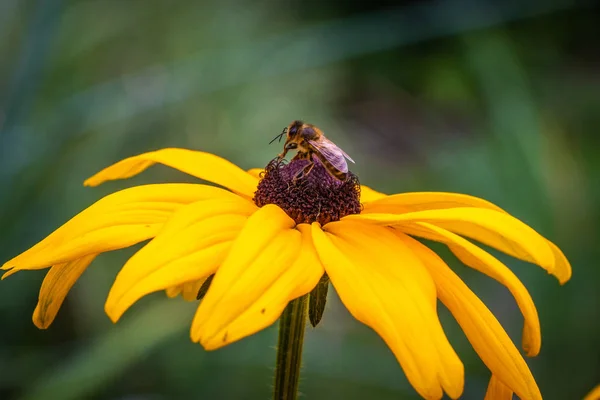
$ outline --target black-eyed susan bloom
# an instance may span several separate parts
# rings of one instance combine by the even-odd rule
[[[273,324],[293,299],[305,298],[327,275],[352,316],[374,329],[392,350],[413,387],[425,399],[440,399],[444,392],[453,399],[462,396],[465,370],[445,335],[436,311],[438,298],[451,312],[492,374],[486,399],[510,399],[514,391],[521,399],[541,399],[541,394],[524,359],[492,313],[437,254],[412,237],[420,237],[444,243],[463,263],[503,283],[512,292],[524,317],[522,346],[529,357],[539,353],[541,344],[539,317],[531,297],[517,277],[500,261],[468,239],[476,240],[517,258],[539,265],[563,283],[570,279],[571,267],[559,249],[532,229],[490,202],[463,194],[427,192],[385,195],[360,185],[353,174],[344,182],[332,178],[319,162],[307,176],[299,180],[293,179],[308,161],[297,160],[285,165],[272,161],[265,170],[245,171],[214,155],[181,149],[164,149],[123,160],[88,179],[85,184],[92,187],[109,180],[128,178],[159,162],[224,188],[199,184],[162,184],[133,187],[111,194],[87,208],[36,245],[4,264],[5,277],[17,271],[51,267],[43,282],[33,320],[39,328],[48,328],[71,286],[99,253],[126,247],[151,238],[121,269],[110,292],[104,309],[114,322],[143,295],[163,290],[172,297],[181,293],[185,299],[194,300],[200,292],[206,293],[191,324],[191,338],[209,350],[220,348]]]

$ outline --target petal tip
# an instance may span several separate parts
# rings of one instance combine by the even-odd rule
[[[204,337],[199,340],[199,342],[206,351],[213,351],[232,343],[229,339],[226,331],[221,338],[221,340],[217,337],[207,338],[209,337]]]
[[[560,285],[563,286],[570,280],[570,277],[566,278],[557,278],[559,282]]]
[[[20,270],[18,269],[9,269],[13,267],[11,267],[5,268],[1,268],[5,270],[8,269],[5,273],[0,277],[0,280],[3,280],[8,277],[14,274]]]
[[[37,317],[34,313],[34,315],[32,319],[33,322],[36,327],[41,330],[45,330],[51,325],[52,321],[47,321],[49,320],[39,318],[39,314]]]
[[[3,264],[0,268],[0,270],[9,270],[14,268],[17,266],[11,265],[13,262],[13,260],[11,260]]]
[[[84,187],[95,187],[99,185],[99,182],[95,179],[95,176],[92,176],[84,181],[83,184]]]
[[[532,358],[530,357],[535,357],[539,355],[540,350],[540,346],[532,347],[530,343],[525,341],[525,339],[523,339],[522,346],[523,351],[524,351],[526,356]]]
[[[560,285],[564,285],[570,280],[572,276],[572,272],[570,268],[562,274],[555,275]]]
[[[113,323],[117,323],[119,319],[120,319],[124,312],[118,309],[116,305],[117,304],[113,304],[108,302],[105,305],[105,312],[109,318]]]

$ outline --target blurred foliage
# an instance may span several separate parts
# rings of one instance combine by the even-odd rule
[[[148,182],[194,181],[179,173],[160,166],[130,180],[84,190],[82,180],[120,158],[164,147],[183,147],[214,152],[245,168],[265,165],[280,149],[266,144],[291,120],[300,118],[319,126],[354,157],[361,182],[388,193],[430,190],[464,192],[492,200],[559,244],[573,264],[573,279],[563,287],[532,265],[501,257],[527,285],[538,307],[543,331],[542,354],[528,361],[546,399],[576,399],[600,382],[600,269],[596,266],[600,253],[600,141],[599,12],[590,2],[572,0],[530,1],[287,1],[46,0],[2,0],[0,4],[0,259],[5,260],[29,247],[93,201],[117,189]],[[219,351],[209,352],[190,342],[187,333],[194,305],[155,294],[140,302],[116,326],[107,321],[102,304],[118,269],[135,248],[100,256],[74,287],[52,327],[40,332],[30,322],[43,272],[20,273],[0,283],[0,399],[227,398],[269,398],[276,341],[275,327]],[[374,332],[354,321],[332,291],[322,324],[307,333],[301,389],[307,399],[416,398],[392,354]],[[523,318],[506,288],[460,265],[440,248],[450,263],[493,310],[518,344]],[[443,306],[440,312],[449,337],[466,366],[465,398],[482,398],[489,374]]]

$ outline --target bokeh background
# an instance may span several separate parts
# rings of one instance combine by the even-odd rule
[[[542,354],[528,362],[546,399],[579,399],[600,381],[600,228],[600,44],[600,14],[592,2],[569,0],[528,1],[448,0],[420,1],[182,0],[0,0],[0,260],[6,260],[37,242],[72,216],[107,193],[136,184],[156,182],[193,182],[192,178],[164,167],[155,167],[134,179],[109,183],[97,188],[83,188],[82,180],[121,158],[164,147],[182,147],[214,152],[245,168],[264,166],[281,148],[267,142],[294,118],[314,123],[357,160],[354,169],[363,183],[388,193],[425,190],[462,192],[486,198],[508,210],[560,245],[573,265],[573,279],[562,287],[540,268],[501,256],[532,292],[541,319],[543,338]],[[276,339],[275,327],[216,352],[207,352],[189,340],[188,331],[195,304],[156,293],[137,304],[114,326],[105,315],[102,306],[116,272],[137,247],[100,256],[73,288],[52,327],[39,332],[30,321],[44,271],[22,272],[0,283],[0,399],[139,399],[216,398],[265,399],[270,397]],[[301,390],[305,399],[417,399],[392,354],[376,334],[351,318],[331,289],[323,323],[307,332]],[[495,313],[518,344],[523,319],[508,291],[496,282],[462,266],[445,251],[446,259]],[[452,319],[440,305],[444,325],[466,368],[465,399],[482,399],[490,375]]]

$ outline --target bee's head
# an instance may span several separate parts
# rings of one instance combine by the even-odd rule
[[[301,130],[301,129],[304,124],[303,122],[299,120],[295,120],[288,126],[287,131],[288,139],[290,138],[294,138]]]
[[[287,133],[286,140],[284,146],[285,151],[297,149],[298,147],[298,138],[304,124],[302,121],[298,120],[294,121],[283,131]]]
[[[271,141],[271,143],[277,139],[281,139],[286,134],[286,139],[284,145],[284,149],[282,153],[278,157],[279,159],[283,159],[289,150],[293,150],[298,148],[300,134],[302,130],[304,124],[302,121],[296,120],[286,127],[276,138]]]

